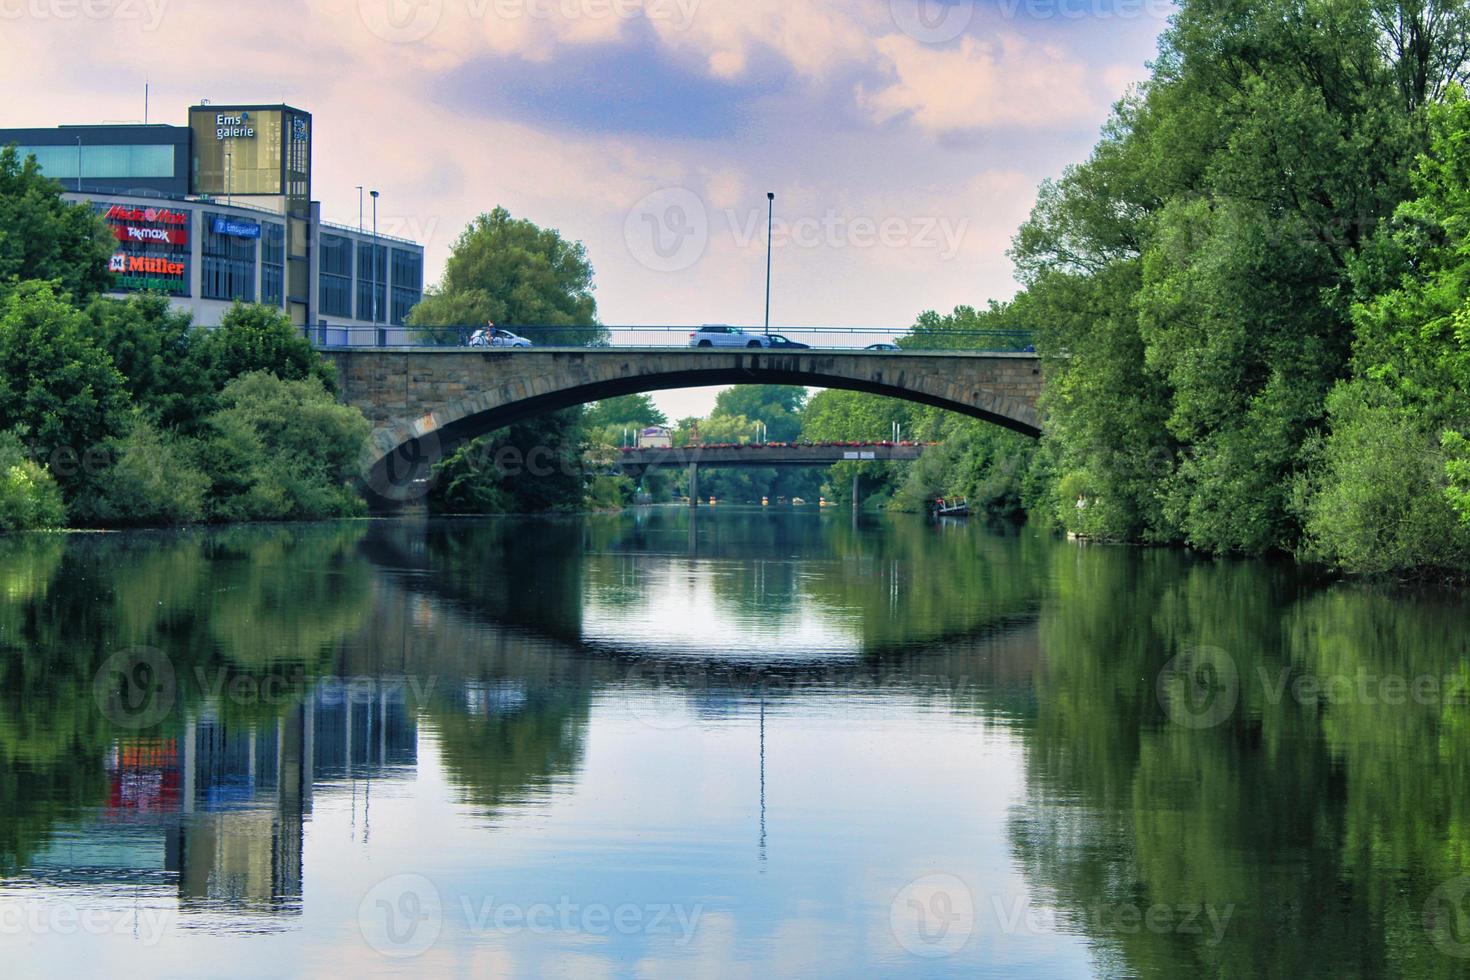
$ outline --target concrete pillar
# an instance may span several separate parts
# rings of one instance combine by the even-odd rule
[[[689,492],[690,504],[692,508],[697,508],[699,501],[698,468],[697,462],[691,462],[689,465]]]

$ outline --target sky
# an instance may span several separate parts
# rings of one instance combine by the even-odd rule
[[[191,103],[289,103],[314,114],[314,190],[327,220],[357,224],[359,184],[380,190],[379,230],[425,243],[431,282],[469,219],[498,205],[585,244],[595,269],[600,320],[615,325],[759,324],[764,320],[767,192],[774,192],[772,326],[907,327],[921,311],[1009,298],[1016,288],[1006,250],[1041,181],[1086,158],[1113,103],[1143,77],[1171,7],[1163,0],[249,0],[0,0],[0,81],[8,92],[0,127],[142,121],[147,82],[151,121],[184,125]],[[670,417],[707,413],[714,396],[709,389],[655,396]]]

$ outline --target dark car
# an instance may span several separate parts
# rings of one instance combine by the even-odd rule
[[[791,340],[782,335],[776,334],[769,335],[769,342],[768,347],[771,349],[811,349],[811,345]]]
[[[894,352],[902,350],[898,345],[891,343],[876,343],[864,348],[869,351],[875,351]]]

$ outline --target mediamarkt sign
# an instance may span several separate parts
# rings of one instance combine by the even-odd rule
[[[188,226],[190,215],[186,212],[155,208],[139,208],[123,205],[111,205],[105,215],[106,220],[120,222],[137,222],[178,226]]]

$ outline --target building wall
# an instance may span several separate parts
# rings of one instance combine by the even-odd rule
[[[164,125],[106,125],[102,126],[73,126],[45,129],[0,129],[0,147],[12,144],[37,151],[38,159],[44,155],[43,170],[70,191],[183,198],[188,192],[191,161],[189,128]],[[171,160],[170,173],[163,174],[159,165]],[[78,151],[81,157],[82,169],[79,179],[77,170]],[[128,148],[139,148],[137,153],[121,152]]]
[[[108,195],[64,193],[66,200],[90,203],[104,215],[115,207],[143,215],[136,221],[111,221],[112,227],[137,227],[142,235],[185,230],[188,245],[171,245],[165,242],[119,242],[119,253],[160,258],[180,257],[186,261],[186,292],[171,297],[174,307],[189,311],[200,325],[216,326],[233,305],[233,299],[206,296],[205,273],[231,259],[206,255],[212,236],[212,219],[218,217],[244,227],[259,226],[261,238],[223,237],[246,243],[252,272],[236,295],[244,301],[259,302],[265,299],[264,244],[272,228],[285,235],[285,216],[274,210],[221,201],[167,200],[137,195]],[[351,316],[321,314],[320,289],[321,264],[327,253],[322,246],[323,237],[338,248],[343,241],[354,254],[367,251],[375,243],[372,234],[322,223],[314,206],[311,227],[311,304],[316,313],[311,329],[319,342],[341,346],[370,345],[380,340],[397,343],[407,334],[400,325],[389,322],[395,312],[392,301],[396,289],[404,288],[396,278],[416,266],[418,274],[411,285],[415,298],[422,293],[423,248],[419,244],[379,235],[375,244],[386,253],[385,281],[378,291],[388,299],[380,308],[378,323],[384,337],[372,331],[371,312],[355,303]],[[189,215],[185,226],[146,220],[148,214],[165,211]],[[368,282],[358,282],[359,263],[352,261],[350,290],[355,299]],[[396,268],[392,259],[394,251],[410,257],[410,269]],[[277,308],[286,309],[286,291],[283,285]],[[125,296],[130,290],[118,290],[112,295]]]

